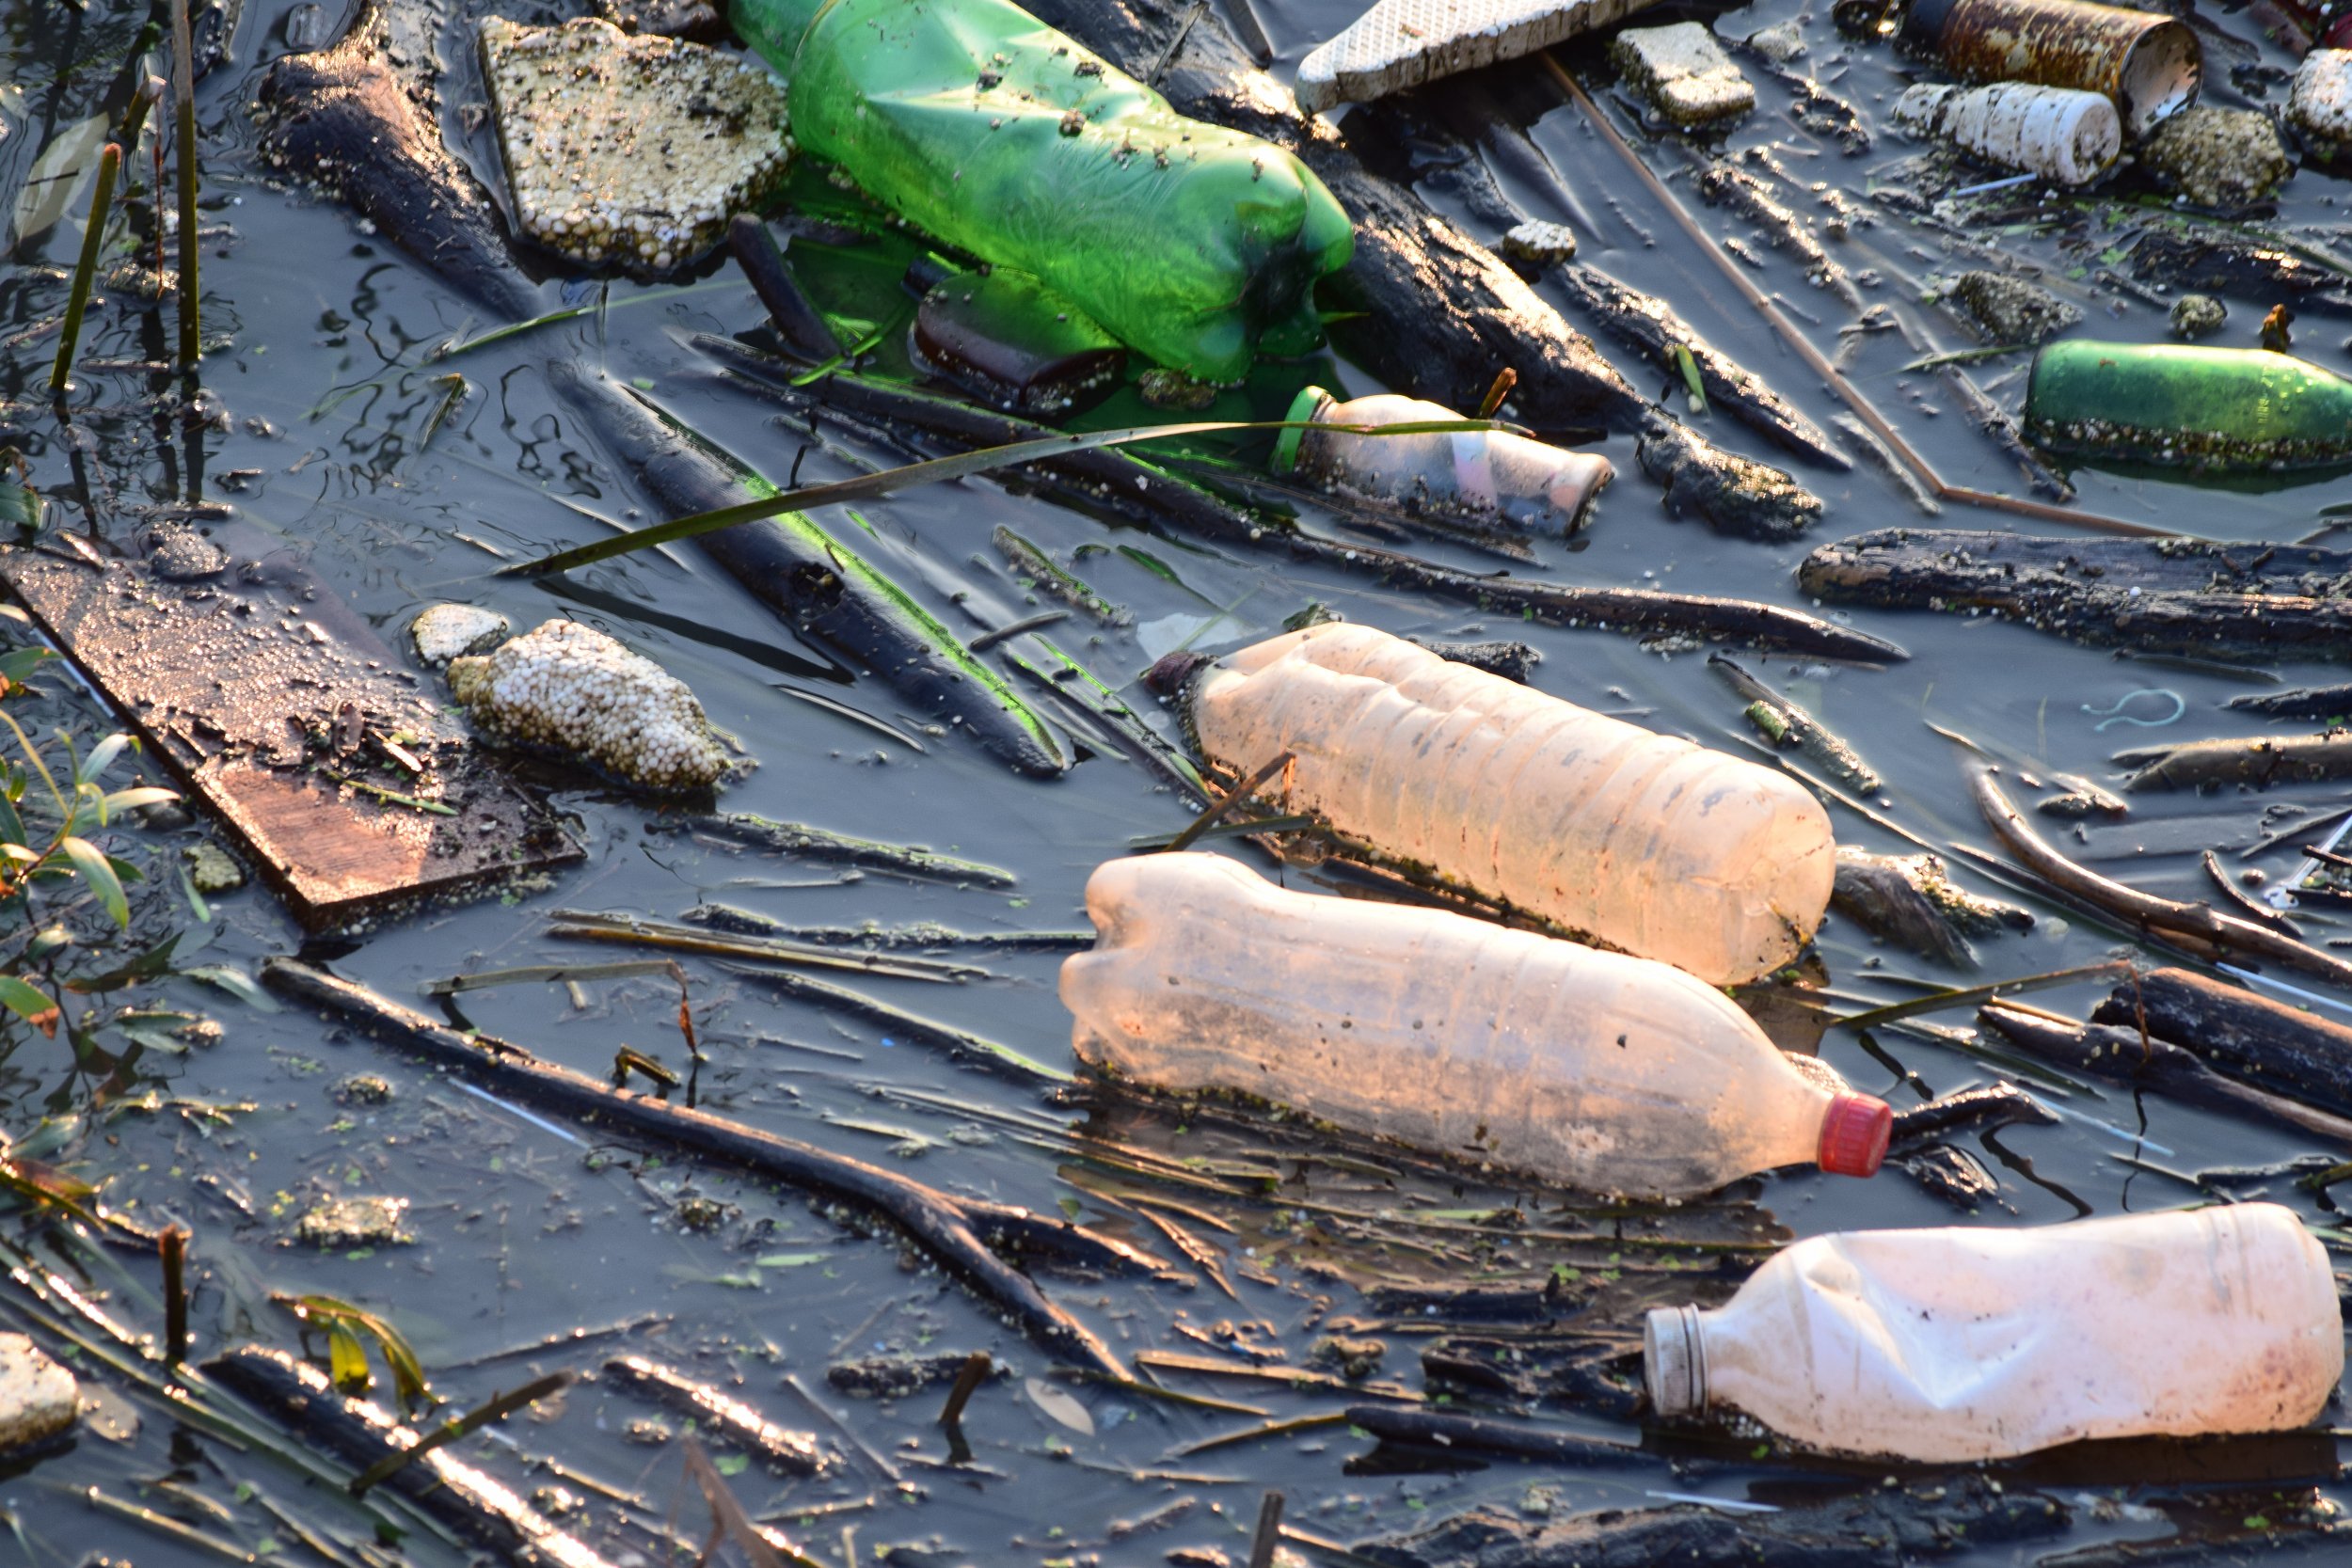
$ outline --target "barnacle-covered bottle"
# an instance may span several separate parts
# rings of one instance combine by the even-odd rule
[[[2026,432],[2034,442],[2054,451],[2222,470],[2326,466],[2352,460],[2352,382],[2319,365],[2280,352],[2170,344],[2133,344],[2071,340],[2045,344],[2035,356],[2025,404]]]
[[[1792,958],[1820,923],[1835,879],[1835,847],[1827,814],[1811,794],[1783,774],[1616,720],[1462,665],[1368,626],[1328,623],[1274,638],[1212,662],[1173,655],[1153,671],[1154,685],[1176,689],[1193,734],[1208,759],[1247,775],[1287,752],[1295,759],[1273,785],[1286,810],[1311,813],[1372,852],[1520,908],[1624,952],[1672,963],[1714,985],[1747,981]]]
[[[2132,137],[2143,137],[2157,122],[2196,101],[2201,83],[2201,48],[2190,25],[2175,15],[2079,0],[1910,0],[1899,39],[1906,51],[1931,57],[1955,74],[1974,81],[2035,85],[2099,93],[2111,101]]]
[[[1942,138],[1994,164],[2028,172],[2071,187],[2096,180],[2114,164],[2122,150],[2122,126],[2112,103],[2101,94],[2052,87],[2002,83],[1975,88],[1920,83],[1904,91],[1893,110],[1898,123],[1916,135]]]
[[[1463,416],[1438,404],[1393,394],[1379,394],[1341,402],[1317,386],[1301,390],[1284,419],[1312,428],[1284,430],[1277,444],[1272,464],[1278,474],[1297,471],[1338,492],[1471,530],[1510,533],[1573,534],[1614,470],[1606,456],[1559,448],[1509,431],[1418,432],[1390,435],[1362,434],[1346,426],[1378,427],[1462,421]]]
[[[1311,297],[1314,280],[1345,263],[1353,250],[1353,225],[1327,189],[1297,158],[1262,138],[1179,115],[1162,96],[1006,0],[734,0],[729,14],[738,33],[787,78],[792,135],[802,150],[835,163],[877,200],[944,242],[1041,279],[1133,348],[1203,380],[1238,380],[1259,347],[1285,355],[1311,348],[1322,329]]]
[[[1087,887],[1098,945],[1065,961],[1059,981],[1079,1057],[1142,1083],[1178,1091],[1240,1090],[1362,1132],[1496,1163],[1570,1186],[1648,1196],[1692,1196],[1757,1171],[1815,1163],[1836,1175],[1871,1176],[1883,1157],[1892,1119],[1885,1103],[1804,1074],[1726,997],[1678,970],[1438,910],[1284,892],[1225,858],[1160,853],[1103,864]]]

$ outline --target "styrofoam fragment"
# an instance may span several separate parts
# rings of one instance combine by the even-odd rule
[[[1354,24],[1312,51],[1301,64],[1295,89],[1300,106],[1311,114],[1348,102],[1366,102],[1435,79],[1519,56],[1613,24],[1651,4],[1654,0],[1381,0]]]
[[[2352,143],[2352,51],[2315,48],[2304,56],[2293,80],[2287,110],[2288,119],[2303,134],[2322,143]]]
[[[2102,175],[2122,151],[2122,125],[2113,102],[2101,94],[2015,82],[1970,87],[1920,84],[1906,90],[1894,106],[1897,122],[1915,135],[1942,137],[1987,160],[2071,186],[2085,183]]]
[[[56,1434],[72,1426],[79,1414],[79,1392],[74,1378],[23,1334],[0,1333],[0,1449],[12,1449]]]
[[[449,668],[450,690],[480,722],[522,740],[583,758],[641,787],[670,792],[699,790],[716,785],[729,770],[729,759],[711,734],[702,705],[683,682],[598,630],[569,621],[550,621],[482,657],[459,657]]]
[[[480,29],[485,71],[519,228],[535,242],[577,261],[658,273],[686,265],[717,246],[734,212],[758,208],[781,182],[790,151],[784,90],[763,65],[723,51],[664,37],[629,37],[605,21],[584,18],[553,28],[523,27],[493,16]]]
[[[495,611],[469,605],[444,603],[430,606],[411,622],[410,634],[419,656],[427,665],[437,668],[459,657],[485,652],[512,629],[506,617]]]
[[[1611,54],[1620,71],[1670,119],[1681,125],[1704,124],[1746,113],[1756,105],[1756,92],[1705,26],[1686,21],[1661,27],[1628,29],[1613,40]]]
[[[1542,265],[1570,260],[1576,255],[1577,243],[1574,233],[1564,224],[1527,220],[1516,225],[1503,235],[1502,245],[1504,254]]]

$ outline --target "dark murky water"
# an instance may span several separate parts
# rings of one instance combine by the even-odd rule
[[[1412,1527],[1484,1500],[1571,1510],[1645,1506],[1653,1492],[1782,1497],[1775,1462],[1597,1473],[1502,1464],[1453,1473],[1369,1473],[1355,1463],[1373,1445],[1335,1425],[1185,1458],[1184,1447],[1260,1420],[1073,1386],[1089,1433],[1024,1390],[1047,1360],[955,1286],[785,1194],[516,1114],[294,1011],[264,1013],[199,980],[175,976],[138,994],[222,1022],[219,1044],[136,1053],[118,1073],[18,1027],[0,1062],[12,1136],[52,1114],[91,1117],[57,1157],[135,1216],[194,1227],[199,1348],[297,1341],[275,1292],[326,1291],[387,1315],[457,1405],[626,1344],[695,1370],[849,1454],[842,1480],[781,1483],[741,1472],[738,1493],[825,1560],[1142,1562],[1181,1544],[1245,1553],[1261,1487],[1285,1488],[1294,1523],[1343,1542]],[[644,831],[645,809],[593,791],[562,795],[589,856],[551,886],[405,922],[331,954],[341,971],[398,998],[460,971],[619,956],[543,934],[559,907],[675,914],[717,899],[805,925],[933,920],[974,931],[1079,927],[1089,869],[1186,814],[1135,766],[1097,756],[1051,785],[1022,781],[948,737],[912,747],[790,692],[818,693],[905,732],[915,726],[872,684],[843,684],[708,562],[646,557],[578,574],[579,594],[485,577],[500,561],[597,535],[573,505],[632,520],[642,504],[576,436],[539,370],[554,356],[603,365],[779,477],[797,450],[765,407],[714,384],[675,335],[746,329],[763,313],[731,269],[679,290],[613,284],[607,310],[419,370],[424,346],[490,325],[334,206],[273,186],[251,165],[247,103],[292,6],[247,0],[227,60],[199,91],[208,140],[205,384],[225,417],[192,438],[170,423],[168,389],[136,364],[167,356],[170,321],[119,299],[92,316],[82,380],[70,440],[40,403],[79,215],[22,242],[0,277],[0,367],[13,441],[69,516],[80,483],[119,536],[199,462],[208,492],[287,542],[388,633],[436,598],[490,605],[524,626],[569,614],[613,632],[679,674],[761,760],[730,806],[959,852],[1019,871],[1011,895],[857,879]],[[1057,1210],[1168,1254],[1131,1197],[1175,1198],[1232,1286],[1048,1282],[1116,1347],[1231,1358],[1233,1326],[1303,1362],[1316,1338],[1351,1320],[1389,1344],[1381,1379],[1422,1389],[1421,1333],[1387,1323],[1358,1289],[1378,1279],[1536,1281],[1554,1269],[1628,1270],[1627,1247],[1547,1239],[1609,1224],[1541,1196],[1454,1184],[1360,1149],[1333,1164],[1297,1133],[1080,1100],[1057,1105],[691,961],[707,1106],[977,1196]],[[1544,650],[1543,689],[1736,751],[1753,745],[1728,691],[1695,653],[1660,655],[1619,636],[1493,624],[1383,589],[1161,543],[973,483],[862,509],[875,560],[967,632],[1025,612],[987,538],[1005,520],[1053,550],[1119,544],[1082,567],[1138,625],[1073,649],[1116,684],[1170,648],[1261,638],[1311,600],[1400,633],[1522,636]],[[2122,744],[2261,729],[2217,704],[2269,679],[2083,651],[2009,624],[1858,612],[1915,657],[1879,672],[1772,663],[1767,674],[1841,730],[1888,776],[1891,816],[1933,842],[1982,843],[1944,725],[2037,767],[2103,775]],[[2067,1123],[1967,1141],[2001,1180],[2001,1200],[1968,1221],[1894,1170],[1867,1185],[1805,1175],[1749,1183],[1675,1235],[1802,1235],[1867,1225],[2029,1224],[2207,1201],[2181,1173],[2286,1162],[2304,1142],[2161,1100],[2074,1091]],[[270,1555],[309,1558],[250,1488],[327,1531],[365,1527],[278,1462],[196,1436],[137,1400],[0,1485],[33,1562],[208,1560],[199,1549],[84,1504],[93,1483]],[[1841,407],[1737,300],[1569,106],[1530,126],[1570,183],[1584,259],[1669,298],[1694,325],[1824,425]],[[2016,491],[2016,475],[1910,357],[1970,341],[1921,292],[1969,262],[1889,212],[1835,250],[1914,331],[1867,338],[1848,372],[1953,483]],[[23,189],[40,151],[96,112],[146,16],[139,6],[5,0],[0,193]],[[1621,477],[1580,546],[1542,546],[1545,576],[1800,601],[1789,576],[1803,550],[1734,543],[1664,517],[1623,439],[1609,443]],[[609,1384],[586,1384],[469,1445],[509,1470],[548,1457],[668,1517],[679,1494],[676,1450],[629,1441],[652,1408]],[[470,993],[461,1018],[591,1072],[625,1045],[679,1063],[669,982],[637,979]],[[2198,850],[2283,873],[2291,844],[2242,862],[2263,807],[2340,798],[2309,786],[2266,797],[2157,797],[2074,849],[2152,892],[2202,897]],[[2346,491],[2341,481],[2243,494],[2082,472],[2084,509],[2224,539],[2297,539]],[[983,1389],[967,1418],[978,1469],[944,1470],[935,1388],[896,1403],[846,1400],[825,1385],[830,1362],[882,1351],[991,1351],[1021,1375]],[[874,982],[895,1001],[1059,1063],[1068,1058],[1051,955],[1017,955],[961,986]],[[189,925],[175,961],[251,968],[304,940],[265,894],[230,894],[196,923],[167,886],[184,833],[145,835],[167,889],[142,921]],[[1833,1030],[1820,1050],[1860,1086],[1898,1099],[1956,1089],[1999,1074],[1952,1037],[1899,1027],[1864,1047]],[[1786,90],[1752,69],[1764,103],[1733,145],[1770,143],[1796,176],[1858,193],[1901,180],[1916,149],[1890,134],[1858,158],[1785,120]],[[2096,215],[2066,242],[2019,222],[1980,238],[2041,260],[2105,337],[2158,340],[2163,311],[2096,284]],[[1878,120],[1901,85],[1883,51],[1850,45],[1801,0],[1768,0],[1717,21],[1726,38],[1802,15],[1816,73]],[[1955,981],[1832,920],[1818,946],[1832,1006],[1845,1011]],[[406,1196],[415,1245],[322,1253],[292,1242],[294,1219],[325,1196]],[[63,1243],[29,1223],[16,1243],[88,1279],[132,1324],[159,1321],[151,1266]],[[2112,940],[2047,910],[2033,934],[1984,943],[1982,979],[2052,970],[2108,956]],[[1820,537],[1913,519],[1903,496],[1866,465],[1848,477],[1799,470],[1830,505]],[[1330,1392],[1169,1370],[1168,1383],[1291,1418],[1341,1409]],[[2164,1486],[2100,1493],[2131,1506],[2043,1549],[2170,1532]],[[1356,0],[1259,4],[1287,70]],[[2312,167],[2286,188],[2283,217],[2319,244],[2339,241],[2336,181]],[[1763,286],[1819,319],[1818,344],[1836,351],[1840,308],[1766,251]],[[107,721],[54,669],[22,717],[103,733]],[[1118,1169],[1069,1129],[1189,1163],[1194,1185]],[[1633,1266],[1608,1300],[1619,1331],[1684,1283]],[[2207,1516],[2289,1518],[2308,1488],[2213,1498]],[[590,1350],[480,1359],[577,1327],[642,1324]],[[1189,1497],[1200,1504],[1160,1532],[1104,1545],[1109,1527]],[[1463,1227],[1526,1196],[1540,1208],[1526,1237]],[[346,1108],[331,1091],[358,1071],[390,1079],[389,1105]],[[419,451],[449,368],[473,394]],[[2243,12],[2213,19],[2268,66],[2286,63]],[[2207,103],[2249,100],[2208,39]],[[2308,318],[2297,349],[2343,367],[2338,328]],[[2240,298],[2223,341],[2250,344],[2266,299]],[[1972,368],[2013,406],[2023,357]],[[1841,812],[1840,839],[1888,851],[1902,844]],[[2280,1177],[2230,1186],[2304,1207],[2313,1199]],[[422,1535],[406,1551],[421,1565],[463,1556]],[[2079,1014],[2098,986],[2037,998]],[[1713,438],[1770,456],[1718,415]],[[1634,1435],[1563,1406],[1545,1418]],[[256,1106],[210,1119],[193,1101]],[[1951,526],[2009,526],[1954,507]],[[1518,81],[1511,102],[1557,103]]]

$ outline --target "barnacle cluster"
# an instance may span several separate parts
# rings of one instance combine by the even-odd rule
[[[733,212],[758,208],[782,179],[790,153],[784,90],[761,64],[718,49],[660,37],[629,37],[607,22],[585,17],[553,28],[527,27],[491,17],[481,27],[482,53],[518,224],[532,240],[577,261],[658,272],[688,264],[718,245]]]
[[[687,792],[713,787],[728,770],[729,761],[711,733],[700,704],[684,683],[600,631],[568,621],[551,621],[484,656],[456,658],[448,669],[451,691],[488,730],[586,760],[631,784],[660,792]]]

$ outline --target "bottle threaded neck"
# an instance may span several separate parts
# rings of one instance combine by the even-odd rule
[[[1645,1323],[1645,1380],[1652,1406],[1661,1417],[1691,1416],[1706,1409],[1708,1398],[1705,1346],[1698,1307],[1692,1306],[1654,1309],[1646,1314]]]

